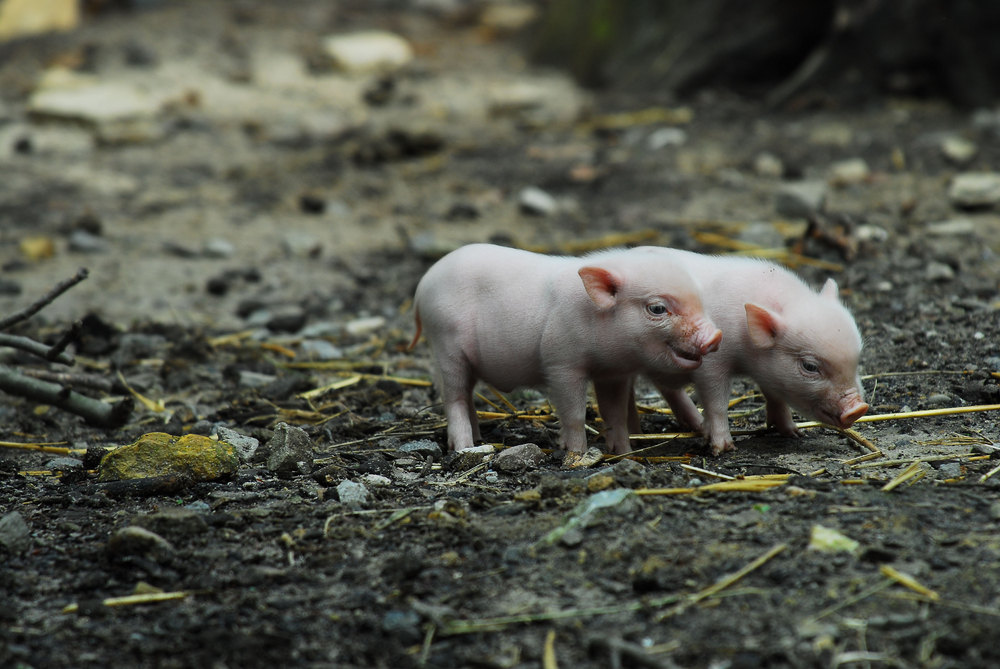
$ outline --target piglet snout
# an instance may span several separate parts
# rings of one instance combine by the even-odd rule
[[[714,332],[710,332],[706,335],[705,330],[703,333],[704,337],[700,344],[700,350],[702,355],[705,355],[711,352],[717,351],[722,339],[722,331],[716,328]]]
[[[868,404],[862,401],[858,401],[858,402],[844,410],[840,416],[841,428],[847,428],[855,422],[867,412],[869,408]]]

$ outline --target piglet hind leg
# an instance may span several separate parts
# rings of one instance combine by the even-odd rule
[[[635,410],[634,393],[632,389],[631,379],[626,378],[619,380],[594,382],[599,411],[605,425],[605,437],[609,453],[622,454],[631,452],[629,439],[631,415]]]
[[[560,420],[560,446],[568,452],[580,454],[586,452],[587,444],[585,427],[587,384],[587,379],[583,376],[572,374],[550,375],[547,381],[550,398]]]
[[[461,363],[443,366],[438,371],[438,385],[442,398],[447,425],[448,447],[451,452],[472,447],[481,438],[478,424],[478,420],[472,394],[475,383],[475,379],[470,369]]]

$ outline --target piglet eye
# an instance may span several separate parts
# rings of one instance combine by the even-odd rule
[[[670,313],[665,305],[658,303],[654,303],[647,305],[647,310],[651,315],[658,316],[662,316],[667,315]]]
[[[818,374],[820,371],[820,366],[817,362],[813,360],[805,359],[800,362],[801,367],[806,373],[813,374]]]

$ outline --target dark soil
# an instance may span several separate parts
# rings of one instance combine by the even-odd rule
[[[726,251],[702,233],[780,250],[793,246],[832,265],[796,267],[814,286],[835,275],[865,337],[863,372],[872,415],[1000,403],[1000,219],[993,210],[956,211],[946,193],[955,172],[1000,170],[997,128],[931,102],[882,100],[865,109],[774,113],[717,92],[693,99],[684,144],[651,149],[650,138],[664,123],[601,123],[602,114],[677,105],[654,94],[580,93],[560,75],[524,65],[517,40],[487,29],[472,15],[301,1],[277,12],[270,3],[164,3],[148,10],[99,15],[73,34],[4,46],[0,208],[1,314],[19,309],[83,264],[92,277],[17,330],[50,342],[72,321],[86,317],[73,371],[123,378],[166,411],[138,408],[122,429],[97,429],[62,411],[4,394],[0,412],[7,442],[59,442],[83,464],[51,462],[58,454],[0,448],[0,515],[16,512],[30,528],[26,546],[0,547],[0,665],[16,667],[694,667],[829,666],[986,667],[1000,664],[996,630],[1000,617],[1000,475],[990,477],[1000,436],[995,411],[897,419],[855,426],[883,456],[852,465],[867,450],[835,431],[813,428],[797,441],[755,430],[718,459],[707,455],[698,439],[669,440],[639,459],[566,470],[557,450],[526,472],[504,473],[447,455],[410,454],[400,447],[422,438],[446,444],[425,345],[406,351],[413,329],[409,301],[419,277],[443,251],[460,243],[490,240],[559,253],[610,234],[645,234],[643,241],[709,252]],[[156,119],[167,131],[153,140],[65,147],[91,132],[28,117],[26,104],[43,66],[86,53],[95,77],[166,85],[154,75],[175,62],[196,63],[179,90],[202,91],[204,104],[166,106]],[[98,481],[94,468],[101,449],[129,443],[146,432],[213,434],[222,425],[267,443],[279,421],[303,427],[315,447],[311,471],[278,476],[257,458],[218,482],[167,481],[129,491]],[[269,84],[256,68],[276,53],[307,63],[323,35],[370,27],[397,30],[416,45],[416,63],[384,80],[361,78],[343,107],[362,119],[337,132],[299,128],[298,120],[332,104]],[[872,172],[860,180],[830,186],[818,237],[774,212],[774,193],[783,180],[753,168],[763,151],[780,158],[786,177],[828,180],[835,162],[862,157]],[[789,475],[783,484],[762,492],[707,492],[628,496],[549,542],[580,504],[617,489],[687,488],[713,482],[684,464],[731,476]],[[558,423],[505,419],[483,422],[487,443],[555,448]],[[529,106],[501,102],[484,113],[482,101],[494,83],[531,85],[543,91]],[[240,84],[261,103],[239,109],[209,101],[212,77]],[[517,193],[526,186],[543,187],[561,203],[550,217],[520,212]],[[941,156],[940,141],[951,134],[975,142],[979,153],[960,169]],[[103,601],[151,588],[187,594],[183,599],[113,607]],[[819,550],[809,545],[815,526],[832,528],[858,543],[854,550]],[[734,408],[735,429],[760,428],[763,402],[754,397]],[[36,235],[53,241],[53,257],[27,261],[20,243]],[[341,502],[337,485],[363,481],[371,497],[357,506]],[[888,492],[881,489],[917,459],[930,457],[919,477]],[[105,245],[87,255],[69,241],[82,228]],[[116,533],[134,525],[167,540],[123,542]],[[645,414],[646,432],[678,430],[669,415]],[[230,241],[234,253],[206,257],[201,245],[215,237]],[[931,223],[971,220],[971,230],[935,236]],[[5,363],[26,371],[52,366],[13,352]],[[510,398],[521,409],[544,405],[544,395],[519,391]],[[298,394],[361,374],[360,379],[309,400]],[[312,366],[318,341],[337,347],[339,358]],[[750,565],[750,573],[716,592],[706,588]],[[156,61],[136,74],[136,42]],[[643,387],[642,404],[664,405]]]

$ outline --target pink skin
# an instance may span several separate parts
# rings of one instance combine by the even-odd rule
[[[701,287],[708,317],[723,329],[724,338],[718,352],[708,357],[699,369],[675,373],[646,374],[665,397],[681,423],[704,434],[714,455],[736,448],[729,429],[727,410],[733,376],[747,375],[757,383],[766,399],[766,423],[785,436],[800,436],[791,415],[791,408],[815,420],[845,429],[868,411],[857,369],[862,342],[853,318],[839,301],[837,285],[831,278],[817,294],[795,275],[771,263],[753,259],[713,257],[670,249],[643,247],[649,254],[659,256],[670,266],[683,266]],[[704,408],[704,418],[682,388],[691,381]],[[638,416],[632,407],[629,417],[629,427],[638,432]]]
[[[718,348],[722,333],[704,316],[698,291],[688,275],[655,258],[629,250],[606,251],[581,258],[547,256],[487,244],[474,244],[453,251],[430,268],[417,287],[415,301],[418,331],[425,331],[436,363],[436,377],[448,424],[448,445],[451,450],[466,449],[481,439],[472,393],[478,379],[505,391],[524,386],[546,386],[561,422],[560,443],[565,450],[580,453],[587,447],[584,425],[588,381],[593,381],[609,447],[615,453],[628,452],[629,396],[632,376],[640,372],[679,372],[696,370],[705,355]]]

